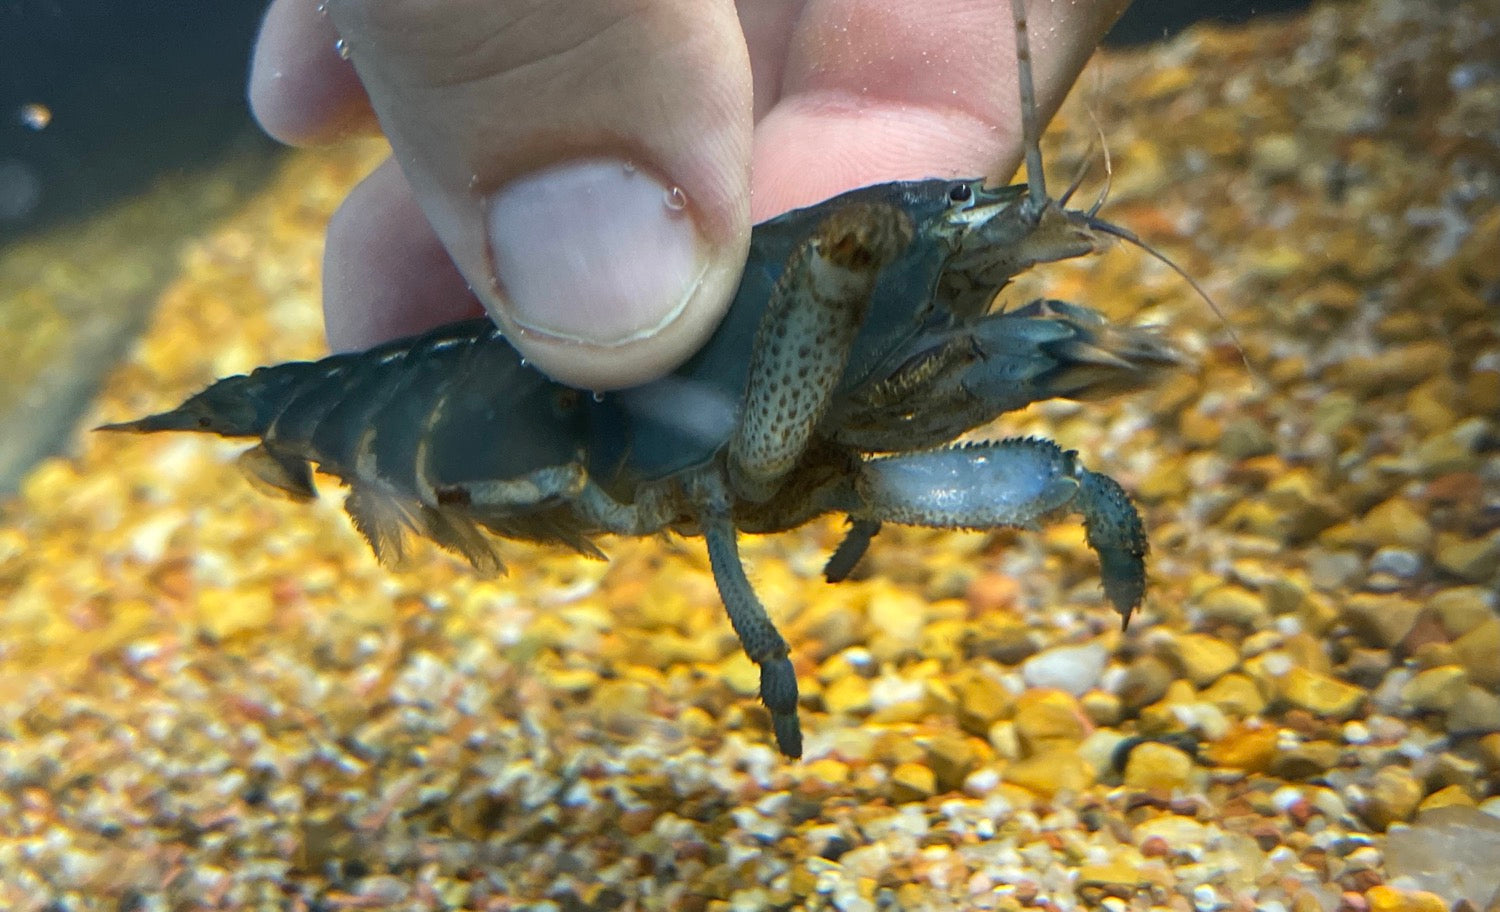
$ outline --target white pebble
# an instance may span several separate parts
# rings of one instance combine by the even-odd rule
[[[1411,550],[1391,547],[1385,547],[1377,551],[1369,561],[1369,571],[1373,573],[1388,573],[1399,578],[1406,579],[1414,576],[1422,569],[1423,559],[1421,555]]]
[[[1285,786],[1276,790],[1272,796],[1272,804],[1280,813],[1285,813],[1292,807],[1306,797],[1300,789],[1289,786]]]
[[[1075,696],[1080,696],[1097,685],[1108,658],[1108,651],[1099,643],[1090,643],[1077,646],[1061,647],[1047,650],[1026,660],[1022,667],[1023,678],[1030,687],[1048,687],[1063,690]]]
[[[1193,889],[1193,904],[1197,912],[1212,912],[1223,905],[1220,900],[1215,889],[1211,885],[1201,884]]]

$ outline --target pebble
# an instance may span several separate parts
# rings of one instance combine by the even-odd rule
[[[1468,676],[1464,668],[1454,665],[1445,665],[1420,671],[1401,688],[1401,699],[1415,711],[1446,712],[1454,707],[1466,689]]]
[[[1294,136],[1282,133],[1257,137],[1251,148],[1251,153],[1253,164],[1257,171],[1272,180],[1285,180],[1295,176],[1305,162],[1305,151]]]
[[[1496,889],[1495,864],[1500,855],[1500,820],[1476,809],[1460,805],[1453,805],[1424,812],[1412,826],[1393,828],[1388,835],[1385,847],[1385,859],[1391,880],[1408,879],[1422,890],[1430,891],[1453,903],[1466,901],[1481,910],[1493,902]]]
[[[909,712],[912,705],[924,705],[928,691],[926,684],[920,677],[898,675],[891,670],[887,670],[871,682],[870,697],[872,706],[879,711],[885,712],[895,710],[892,722]]]
[[[1366,543],[1379,547],[1403,548],[1420,553],[1430,547],[1434,539],[1434,532],[1424,514],[1407,497],[1399,496],[1390,499],[1371,509],[1360,523]]]
[[[1384,648],[1393,648],[1410,632],[1423,610],[1423,606],[1418,602],[1397,595],[1376,595],[1359,593],[1350,596],[1345,603],[1343,613],[1345,620],[1370,644]]]
[[[1270,615],[1263,599],[1255,593],[1238,586],[1227,585],[1212,589],[1198,598],[1196,606],[1208,623],[1225,623],[1247,628],[1260,626]]]
[[[1228,714],[1241,717],[1258,715],[1265,711],[1267,702],[1259,686],[1250,678],[1244,674],[1233,673],[1221,677],[1201,693],[1201,699],[1212,703]]]
[[[1008,720],[1003,720],[993,724],[987,733],[987,740],[998,757],[1012,760],[1021,758],[1024,753],[1014,723]]]
[[[1020,594],[1020,586],[1016,579],[1006,574],[994,573],[983,573],[973,578],[966,589],[965,598],[977,613],[988,614],[1008,611],[1012,608]]]
[[[1386,767],[1377,771],[1368,791],[1366,799],[1360,810],[1362,816],[1378,829],[1384,830],[1394,823],[1405,822],[1411,818],[1425,794],[1422,786],[1409,770],[1399,767]]]
[[[1338,590],[1351,585],[1358,580],[1363,570],[1363,562],[1359,554],[1352,550],[1317,548],[1309,552],[1305,560],[1312,585],[1322,590],[1329,591]]]
[[[1407,580],[1415,576],[1421,571],[1424,562],[1421,552],[1404,548],[1387,546],[1381,548],[1371,557],[1368,569],[1371,574],[1388,574],[1400,580]],[[1400,583],[1394,584],[1399,588]]]
[[[1347,719],[1355,713],[1367,695],[1363,689],[1330,676],[1293,666],[1276,680],[1275,685],[1280,696],[1293,705],[1318,715],[1340,720]]]
[[[1076,882],[1078,890],[1081,895],[1128,897],[1135,894],[1137,886],[1141,883],[1140,873],[1136,867],[1124,861],[1115,861],[1110,863],[1084,865],[1078,869]]]
[[[1327,741],[1307,741],[1288,746],[1280,746],[1270,759],[1268,770],[1272,775],[1282,779],[1298,781],[1322,777],[1339,764],[1342,754],[1339,746]]]
[[[1026,660],[1022,665],[1022,676],[1028,686],[1034,688],[1052,688],[1064,691],[1077,697],[1096,686],[1109,656],[1108,650],[1101,643],[1093,642],[1077,646],[1058,647],[1044,651]]]
[[[1017,700],[1013,723],[1022,748],[1030,756],[1056,750],[1067,750],[1077,745],[1088,734],[1088,723],[1075,698],[1066,692],[1058,690],[1032,690],[1021,695]]]
[[[1462,586],[1442,590],[1432,595],[1427,601],[1428,608],[1440,619],[1446,631],[1453,637],[1460,637],[1490,620],[1500,621],[1496,616],[1496,594],[1481,586]]]
[[[645,683],[628,680],[607,680],[599,683],[594,692],[591,704],[596,719],[605,729],[624,735],[633,735],[649,717],[648,708],[653,695],[653,689]]]
[[[1095,782],[1096,771],[1073,750],[1060,749],[1031,756],[1012,762],[1005,766],[1002,774],[1004,781],[1045,797],[1051,797],[1061,792],[1079,794]]]
[[[827,712],[841,714],[869,712],[872,705],[871,684],[867,679],[853,674],[838,678],[823,688],[822,699]]]
[[[1101,728],[1091,732],[1076,749],[1076,752],[1095,772],[1117,770],[1116,763],[1117,752],[1127,740],[1126,736],[1115,730]]]
[[[1248,417],[1230,422],[1222,431],[1218,443],[1218,450],[1230,459],[1241,460],[1275,453],[1275,442],[1269,431],[1263,422]]]
[[[1190,850],[1202,846],[1215,836],[1215,827],[1206,825],[1190,817],[1177,814],[1164,814],[1142,821],[1131,829],[1131,838],[1144,849],[1144,844],[1150,840],[1160,840],[1170,849]]]
[[[1475,415],[1493,415],[1500,412],[1500,371],[1491,370],[1474,370],[1470,373],[1463,398]]]
[[[1364,895],[1368,903],[1369,912],[1448,912],[1448,904],[1441,896],[1425,891],[1400,889],[1382,884],[1370,888]]]
[[[1398,386],[1410,386],[1434,374],[1443,366],[1451,363],[1452,351],[1442,343],[1435,341],[1415,342],[1386,349],[1378,355],[1369,357],[1357,356],[1348,359],[1338,368],[1345,383],[1356,390],[1368,394],[1377,394]]]
[[[1471,470],[1474,466],[1474,425],[1465,422],[1445,432],[1428,436],[1414,447],[1409,458],[1400,461],[1405,471],[1427,477]]]
[[[1088,720],[1096,725],[1107,726],[1117,725],[1124,716],[1122,701],[1115,694],[1099,690],[1093,690],[1083,695],[1080,700],[1080,704]]]
[[[1159,789],[1170,791],[1189,787],[1195,768],[1193,759],[1182,751],[1169,745],[1155,742],[1148,742],[1137,745],[1130,753],[1123,775],[1123,782],[1127,787],[1144,790]]]
[[[1430,794],[1423,799],[1419,805],[1418,814],[1441,807],[1455,806],[1474,807],[1475,803],[1473,798],[1464,787],[1456,784],[1448,786]]]
[[[1229,905],[1222,901],[1216,889],[1208,884],[1201,884],[1193,888],[1192,897],[1193,906],[1196,912],[1214,912]]]
[[[1232,644],[1204,634],[1185,633],[1174,637],[1172,654],[1188,679],[1197,687],[1206,687],[1237,666],[1240,658],[1239,650]]]
[[[868,618],[873,632],[868,647],[872,655],[879,661],[890,661],[916,652],[927,617],[927,601],[913,593],[882,584],[879,588],[878,594],[869,601]]]
[[[1014,704],[1014,695],[999,681],[997,676],[981,669],[961,671],[951,682],[957,701],[957,715],[960,723],[966,731],[976,735],[984,736],[995,722],[1012,712]]]
[[[1500,732],[1495,732],[1484,736],[1478,739],[1479,752],[1490,772],[1500,772]]]
[[[1459,416],[1455,410],[1456,388],[1448,377],[1436,377],[1425,382],[1406,397],[1406,411],[1422,433],[1431,435],[1444,431],[1457,423]]]
[[[914,762],[901,763],[891,772],[890,783],[892,801],[903,803],[923,800],[936,794],[938,788],[936,775],[933,770],[920,763]]]
[[[980,741],[971,737],[954,733],[940,733],[927,742],[927,764],[935,775],[938,787],[941,791],[957,791],[962,789],[964,782],[977,767],[992,756]]]
[[[1250,772],[1262,772],[1270,768],[1280,749],[1280,739],[1278,731],[1272,727],[1256,727],[1242,726],[1234,729],[1210,746],[1206,752],[1207,756],[1215,765]]]
[[[241,634],[249,634],[262,629],[272,621],[274,605],[270,592],[256,589],[236,590],[207,589],[198,592],[198,616],[203,632],[217,640],[223,640]]]
[[[1477,583],[1491,580],[1500,568],[1500,531],[1482,538],[1470,539],[1456,533],[1442,533],[1438,535],[1434,555],[1438,566],[1468,582]]]
[[[1452,644],[1454,653],[1474,682],[1490,688],[1500,688],[1500,661],[1496,661],[1496,656],[1500,656],[1500,617],[1491,617],[1457,638]]]
[[[1471,684],[1466,686],[1447,712],[1446,728],[1450,733],[1461,736],[1469,736],[1479,732],[1500,732],[1500,696],[1484,688]]]
[[[826,757],[809,762],[804,769],[805,776],[809,779],[824,786],[835,788],[842,786],[850,780],[851,770],[848,764],[838,759]]]
[[[1134,662],[1127,668],[1118,685],[1118,696],[1127,710],[1137,710],[1160,700],[1176,677],[1172,669],[1161,659],[1147,654]]]

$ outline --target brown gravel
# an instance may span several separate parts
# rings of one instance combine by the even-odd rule
[[[1236,30],[1197,29],[1150,53],[1109,55],[1064,113],[1049,143],[1052,170],[1071,173],[1094,135],[1085,104],[1105,127],[1116,173],[1107,213],[1176,257],[1225,305],[1256,375],[1180,279],[1136,251],[1049,269],[1026,286],[1169,327],[1199,363],[1157,391],[1109,404],[1051,403],[1005,421],[1006,433],[1046,433],[1138,492],[1154,542],[1153,578],[1145,612],[1121,635],[1076,526],[1029,534],[881,533],[858,580],[827,587],[817,572],[841,532],[836,521],[743,544],[757,587],[787,632],[805,689],[806,760],[779,760],[697,541],[608,541],[609,564],[506,545],[509,576],[484,581],[430,548],[399,573],[379,569],[330,497],[308,508],[261,497],[228,464],[239,447],[204,440],[80,436],[71,456],[42,464],[0,512],[0,907],[19,910],[336,909],[924,909],[1429,910],[1500,903],[1484,852],[1500,850],[1500,425],[1500,72],[1495,65],[1497,0],[1428,5],[1372,0]],[[109,382],[92,418],[120,419],[167,405],[216,376],[320,351],[317,267],[322,228],[335,201],[381,153],[371,145],[289,158],[270,190],[191,246],[146,338]],[[1421,850],[1435,846],[1471,879],[1426,870]]]

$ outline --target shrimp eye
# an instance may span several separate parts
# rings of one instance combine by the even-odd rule
[[[967,184],[955,184],[949,191],[948,196],[950,200],[955,203],[962,203],[968,201],[972,195],[972,188]]]

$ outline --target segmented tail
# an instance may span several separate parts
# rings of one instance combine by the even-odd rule
[[[218,381],[170,411],[99,428],[128,432],[191,431],[261,440],[242,455],[239,465],[257,486],[303,501],[314,498],[313,465],[350,485],[345,508],[382,563],[400,563],[408,530],[461,555],[482,572],[498,572],[502,565],[482,527],[502,536],[563,544],[597,557],[599,553],[586,537],[592,532],[566,506],[587,480],[578,454],[587,433],[577,391],[562,387],[528,367],[488,319],[455,324],[359,353],[273,366]]]

